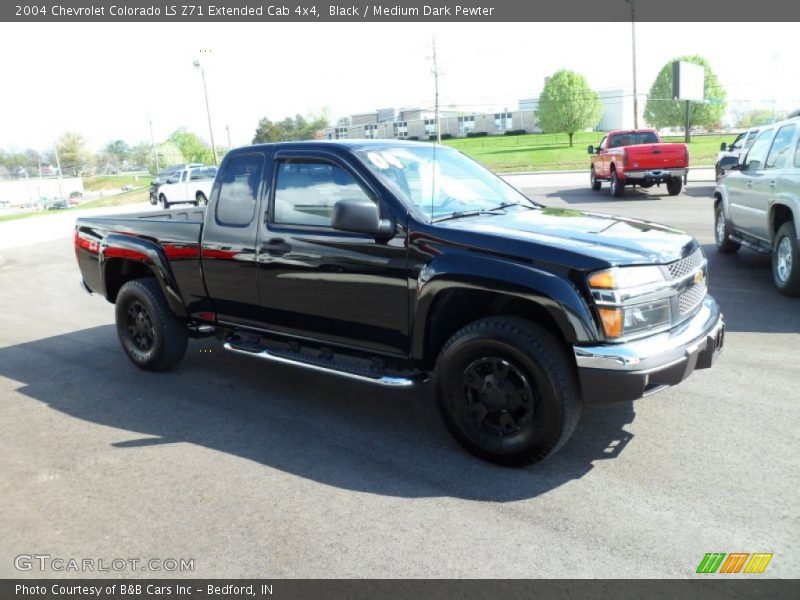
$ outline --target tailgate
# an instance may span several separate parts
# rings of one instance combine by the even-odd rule
[[[685,144],[676,143],[647,144],[631,146],[626,147],[625,150],[628,156],[628,169],[658,169],[688,167],[688,151]]]

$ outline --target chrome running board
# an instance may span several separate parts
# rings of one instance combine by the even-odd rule
[[[246,349],[235,346],[229,342],[224,342],[224,348],[232,352],[258,358],[275,363],[301,367],[317,372],[340,376],[349,379],[378,385],[386,387],[403,388],[409,388],[424,383],[428,378],[426,374],[422,373],[417,377],[400,377],[375,374],[374,376],[367,373],[356,373],[347,370],[306,361],[293,358],[264,349]]]

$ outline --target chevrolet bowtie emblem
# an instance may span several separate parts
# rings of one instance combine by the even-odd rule
[[[694,278],[694,284],[701,284],[704,278],[704,275],[702,270],[700,270],[695,273]]]

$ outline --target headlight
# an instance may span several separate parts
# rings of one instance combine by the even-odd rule
[[[607,338],[617,340],[644,335],[648,333],[669,328],[672,320],[670,298],[664,295],[670,293],[668,284],[661,269],[656,266],[617,267],[590,274],[587,280],[592,296],[597,306],[603,329]]]
[[[655,266],[642,266],[640,267],[618,267],[594,273],[590,275],[588,281],[590,288],[599,289],[621,289],[641,286],[653,283],[665,282],[663,274],[660,268]]]
[[[604,306],[598,307],[606,337],[614,339],[631,337],[636,335],[669,326],[671,322],[671,304],[669,298],[664,300],[621,307],[612,307]]]

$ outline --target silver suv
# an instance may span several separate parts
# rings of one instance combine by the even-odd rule
[[[779,291],[787,295],[800,295],[800,260],[798,256],[798,227],[800,223],[800,117],[795,117],[762,128],[743,160],[733,156],[721,158],[720,165],[725,174],[715,191],[715,237],[718,250],[724,253],[737,252],[742,245],[761,253],[772,253],[772,268],[774,282]]]

